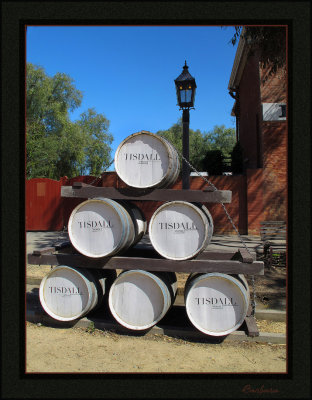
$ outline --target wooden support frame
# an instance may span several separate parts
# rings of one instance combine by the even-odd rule
[[[204,252],[197,259],[180,261],[168,260],[154,254],[153,258],[140,257],[136,255],[121,256],[117,256],[97,259],[89,258],[77,253],[54,253],[46,249],[39,251],[35,251],[28,255],[28,263],[36,265],[66,265],[74,267],[105,269],[121,269],[125,270],[138,269],[149,271],[166,271],[190,273],[195,272],[204,272],[202,273],[217,272],[229,274],[264,275],[264,263],[260,261],[243,260],[239,252],[229,253],[226,257],[224,253],[212,252]]]
[[[251,337],[255,337],[259,336],[259,332],[255,319],[252,315],[252,308],[250,304],[249,306],[246,317],[245,318],[246,330],[246,334]]]
[[[232,197],[232,192],[228,190],[214,190],[209,187],[203,190],[191,190],[159,189],[148,189],[140,190],[127,187],[118,189],[113,187],[97,187],[78,182],[71,186],[61,186],[61,197],[88,198],[102,197],[120,200],[165,201],[180,200],[190,202],[215,203],[231,203]]]
[[[38,265],[65,265],[76,267],[107,269],[121,269],[125,270],[138,269],[149,271],[161,271],[182,272],[186,273],[199,272],[207,273],[212,272],[217,272],[229,274],[264,275],[264,263],[260,261],[254,261],[253,258],[245,248],[241,248],[236,251],[226,252],[206,251],[198,255],[196,259],[179,261],[170,260],[163,258],[156,253],[152,246],[140,243],[125,254],[116,256],[97,259],[89,258],[78,253],[71,247],[71,243],[66,241],[44,249],[34,251],[26,256],[29,264]],[[231,203],[232,197],[232,192],[228,190],[221,191],[208,187],[203,190],[148,189],[140,190],[127,187],[117,189],[113,187],[96,187],[79,182],[69,186],[61,186],[61,197],[82,198],[104,197],[119,200],[168,201],[180,200],[190,202],[213,203]],[[259,336],[257,325],[251,311],[251,304],[245,317],[246,335],[253,337]],[[62,251],[69,246],[69,252]]]

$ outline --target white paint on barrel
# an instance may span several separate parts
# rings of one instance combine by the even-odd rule
[[[132,187],[139,188],[167,187],[173,184],[178,177],[180,166],[178,155],[174,148],[166,139],[147,131],[142,131],[131,135],[121,142],[116,151],[115,156],[115,166],[118,176],[128,185]]]
[[[134,204],[130,202],[126,201],[119,200],[118,202],[121,206],[127,210],[131,218],[134,225],[135,235],[134,241],[133,241],[132,245],[134,245],[140,241],[146,232],[147,230],[147,222],[141,210]]]
[[[121,273],[110,288],[109,297],[109,306],[112,314],[117,321],[122,325],[132,330],[144,330],[150,328],[163,318],[173,303],[177,289],[176,282],[176,277],[174,273],[151,272],[139,270],[130,270]]]
[[[39,296],[41,304],[45,311],[53,318],[60,321],[71,321],[76,319],[82,317],[100,305],[104,297],[105,292],[109,290],[108,285],[112,283],[113,276],[112,272],[100,271],[93,271],[82,268],[75,268],[67,266],[58,266],[53,269],[42,279],[39,290]]]
[[[111,256],[124,251],[139,241],[144,234],[146,229],[146,223],[142,214],[134,204],[123,206],[116,201],[105,198],[95,198],[84,201],[80,204],[72,211],[68,225],[68,231],[70,240],[73,246],[82,254],[92,258],[97,258]],[[133,210],[136,210],[136,215],[133,214]]]
[[[210,214],[206,207],[197,204],[180,201],[173,201],[165,203],[157,209],[150,220],[149,229],[149,234],[151,242],[157,252],[164,257],[173,260],[184,260],[193,258],[205,249],[210,242],[213,232],[213,222]]]
[[[219,273],[209,273],[205,274],[199,273],[190,274],[185,286],[185,304],[188,317],[194,326],[203,333],[214,336],[221,336],[226,335],[238,329],[242,324],[247,313],[249,302],[249,290],[247,282],[243,276],[230,275]]]

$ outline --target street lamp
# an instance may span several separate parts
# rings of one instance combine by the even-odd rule
[[[185,60],[182,73],[174,80],[176,88],[177,99],[180,110],[183,110],[182,120],[183,130],[183,137],[182,141],[183,147],[183,151],[182,153],[184,158],[189,162],[189,109],[194,108],[194,104],[196,87],[195,79],[191,76],[188,70],[188,67]],[[182,189],[189,189],[190,185],[189,181],[190,171],[189,165],[183,160],[182,165]]]

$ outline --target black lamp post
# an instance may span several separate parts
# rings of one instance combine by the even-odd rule
[[[183,110],[182,120],[183,130],[183,157],[189,162],[189,109],[194,108],[194,104],[196,87],[195,79],[191,76],[188,70],[188,67],[185,60],[185,64],[182,72],[175,81],[176,91],[178,104],[181,110]],[[190,175],[190,169],[188,164],[183,160],[182,167],[182,189],[189,189],[190,185],[189,177]]]

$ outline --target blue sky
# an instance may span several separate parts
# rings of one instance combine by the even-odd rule
[[[44,26],[27,26],[26,53],[27,62],[42,66],[50,77],[60,71],[71,76],[77,89],[83,91],[83,100],[80,108],[75,110],[71,116],[72,120],[78,119],[80,114],[90,108],[95,108],[96,112],[104,114],[110,122],[110,132],[114,137],[112,156],[120,142],[131,134],[143,130],[154,132],[170,128],[182,115],[177,105],[174,81],[182,71],[185,59],[189,67],[189,71],[196,81],[197,87],[195,102],[195,110],[190,110],[190,128],[204,132],[212,130],[214,126],[223,124],[227,127],[235,127],[235,119],[230,115],[234,102],[228,93],[228,85],[237,46],[233,47],[229,42],[234,32],[234,27],[205,26]]]

